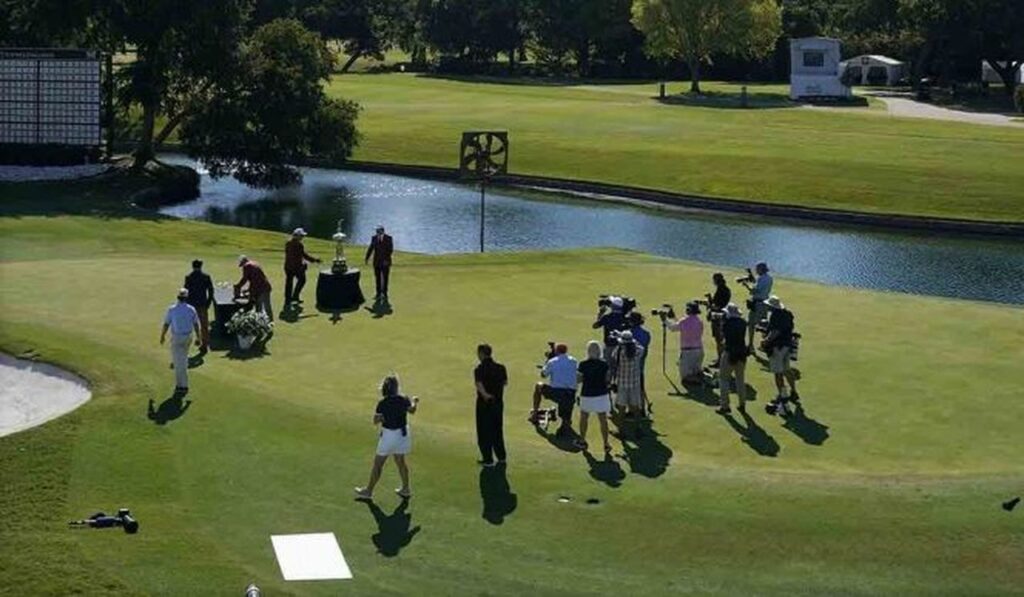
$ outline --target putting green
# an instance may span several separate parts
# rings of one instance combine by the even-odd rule
[[[336,323],[310,309],[296,322],[279,322],[267,356],[242,361],[213,351],[192,372],[191,403],[182,415],[166,404],[173,383],[167,350],[157,344],[160,318],[193,257],[203,257],[216,280],[232,280],[235,256],[242,251],[266,263],[280,300],[283,235],[108,212],[91,216],[29,216],[22,202],[4,200],[0,231],[0,349],[17,354],[29,349],[92,380],[95,398],[79,410],[33,430],[0,439],[0,575],[11,594],[230,594],[254,580],[270,594],[391,594],[415,590],[423,594],[740,593],[1012,593],[1024,584],[1024,519],[998,505],[1024,489],[1019,427],[1024,411],[1017,386],[1024,333],[1021,308],[845,289],[779,279],[775,289],[794,310],[805,338],[799,363],[808,419],[788,428],[760,408],[773,389],[769,374],[753,367],[747,378],[759,394],[750,421],[718,417],[701,394],[676,395],[660,373],[660,334],[648,366],[657,436],[616,438],[614,463],[598,463],[554,447],[523,421],[545,340],[565,340],[577,354],[589,338],[596,294],[628,290],[647,308],[665,301],[678,303],[705,290],[713,268],[616,250],[445,256],[401,255],[393,273],[394,314],[380,319],[360,310]],[[379,516],[351,498],[351,487],[364,482],[376,437],[370,421],[378,379],[398,371],[406,390],[423,398],[414,420],[413,497],[404,519],[390,490],[398,480],[390,464],[378,496]],[[477,342],[489,341],[512,375],[505,402],[511,499],[476,467],[471,370]],[[268,535],[300,532],[336,532],[356,579],[346,584],[281,582]],[[116,531],[69,531],[63,521],[129,505],[143,526],[135,537]],[[312,254],[328,255],[330,243],[310,240]]]

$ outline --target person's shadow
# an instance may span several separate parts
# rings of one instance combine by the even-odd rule
[[[363,308],[373,314],[373,319],[381,319],[394,313],[392,306],[387,298],[381,298],[376,300],[375,300],[372,306],[367,306]]]
[[[563,434],[559,435],[558,430],[559,427],[555,426],[555,431],[550,432],[540,425],[534,425],[534,429],[536,433],[547,441],[553,446],[562,451],[572,453],[577,453],[582,450],[576,446],[574,442],[579,437],[575,430],[570,430]],[[560,421],[555,425],[561,425]]]
[[[279,314],[279,319],[285,322],[294,324],[304,319],[318,317],[319,313],[312,313],[304,314],[304,309],[302,305],[288,304],[284,308]]]
[[[652,478],[660,477],[667,469],[673,453],[671,449],[658,439],[663,436],[653,428],[653,422],[649,420],[631,420],[617,416],[612,418],[617,430],[611,434],[621,442],[623,450],[623,455],[633,473]]]
[[[155,407],[155,401],[151,399],[148,402],[147,417],[156,424],[162,426],[183,416],[187,411],[193,401],[184,399],[184,394],[176,392],[176,393],[162,402],[159,407]]]
[[[614,488],[620,487],[626,475],[618,462],[614,460],[610,453],[606,453],[603,459],[599,460],[592,455],[589,451],[584,451],[583,453],[590,468],[589,472],[592,478]]]
[[[365,501],[371,512],[378,526],[378,532],[371,537],[372,541],[380,554],[386,557],[394,557],[404,548],[410,544],[414,536],[420,532],[421,527],[417,526],[410,529],[411,523],[411,515],[406,512],[409,505],[409,499],[403,499],[401,503],[391,515],[386,514],[372,501]]]
[[[829,430],[828,426],[808,416],[807,416],[802,404],[797,404],[795,410],[790,416],[786,417],[783,427],[789,430],[802,439],[805,443],[818,446],[822,445],[830,436]]]
[[[758,425],[748,413],[741,411],[740,415],[744,422],[743,427],[730,413],[722,416],[737,434],[741,435],[741,440],[759,455],[767,457],[776,457],[781,449],[774,438]]]
[[[494,525],[501,525],[506,517],[510,515],[516,510],[518,503],[517,495],[512,492],[507,476],[507,465],[499,463],[495,467],[481,467],[479,478],[479,486],[483,507],[482,518]]]
[[[683,384],[683,392],[677,392],[674,395],[696,402],[705,406],[718,406],[719,402],[719,398],[715,390],[707,384]]]

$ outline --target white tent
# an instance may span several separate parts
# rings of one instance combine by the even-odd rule
[[[848,70],[852,78],[860,84],[878,86],[894,86],[905,76],[906,70],[905,63],[895,59],[880,55],[860,55],[840,63],[840,71]]]
[[[839,40],[825,37],[791,39],[791,99],[812,98],[849,98],[852,94],[850,88],[842,84],[840,67],[841,49]]]

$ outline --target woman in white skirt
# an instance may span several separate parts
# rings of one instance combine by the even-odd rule
[[[580,395],[580,436],[575,445],[582,450],[588,450],[586,439],[589,415],[595,413],[598,417],[604,446],[604,450],[607,455],[611,450],[608,439],[608,429],[607,416],[611,409],[611,403],[608,384],[609,378],[609,366],[602,358],[602,345],[595,341],[590,341],[587,346],[587,359],[580,363],[578,367],[578,376],[582,384]]]
[[[404,499],[411,497],[408,468],[404,457],[411,451],[411,434],[406,415],[416,412],[419,400],[415,396],[411,400],[399,394],[399,381],[395,375],[389,375],[382,381],[380,390],[382,398],[377,405],[373,421],[381,426],[377,448],[368,483],[365,487],[355,487],[356,498],[362,500],[372,500],[373,491],[380,478],[383,466],[389,456],[393,456],[401,478],[402,486],[395,492]]]

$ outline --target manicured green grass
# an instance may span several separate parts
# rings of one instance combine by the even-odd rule
[[[1024,221],[1024,173],[1017,162],[1024,153],[1024,130],[915,119],[895,119],[868,108],[807,109],[787,106],[785,85],[750,86],[758,109],[735,109],[740,85],[708,82],[704,88],[713,94],[709,106],[695,100],[677,106],[656,101],[657,84],[565,84],[520,80],[460,81],[401,74],[337,76],[328,87],[331,94],[357,100],[364,106],[359,125],[365,137],[355,158],[403,163],[456,166],[461,131],[476,129],[508,129],[511,134],[511,169],[516,172],[617,183],[699,194],[871,212],[1014,221]],[[670,93],[683,92],[683,83],[672,83]]]
[[[192,373],[192,403],[184,415],[159,426],[147,417],[147,403],[167,400],[172,382],[166,349],[157,344],[160,319],[192,257],[203,257],[216,280],[233,280],[235,255],[243,251],[266,263],[280,301],[282,235],[155,218],[109,203],[71,215],[46,214],[36,204],[44,195],[66,207],[79,188],[0,185],[0,349],[17,354],[28,350],[92,379],[94,399],[76,412],[36,429],[0,439],[0,592],[7,594],[234,594],[253,579],[269,594],[740,594],[1009,594],[1024,586],[1024,519],[998,505],[1024,488],[1019,426],[1024,413],[1017,386],[1024,321],[1020,308],[834,288],[780,279],[776,289],[795,310],[804,339],[799,362],[808,420],[790,429],[761,410],[772,391],[770,376],[755,365],[747,378],[758,394],[750,422],[722,420],[695,392],[677,396],[660,373],[661,347],[656,345],[648,366],[657,437],[615,439],[615,464],[591,466],[582,455],[559,451],[523,421],[545,340],[562,339],[578,351],[589,338],[596,294],[626,288],[646,307],[693,296],[706,289],[710,267],[615,250],[444,256],[400,255],[393,274],[394,314],[376,320],[366,310],[347,314],[337,323],[311,309],[296,323],[279,322],[267,356],[242,361],[214,351]],[[396,550],[407,527],[397,516],[379,527],[367,506],[351,501],[351,487],[364,481],[376,437],[369,421],[378,380],[392,370],[423,400],[414,424],[412,540]],[[471,377],[475,344],[489,340],[511,373],[505,422],[511,460],[507,477],[517,505],[499,526],[486,522],[474,443]],[[356,577],[349,583],[283,583],[273,557],[269,534],[335,531]],[[143,523],[141,533],[67,530],[64,520],[129,505]],[[395,470],[389,466],[377,501],[385,514],[395,513]],[[328,255],[329,242],[310,240],[311,253]]]

